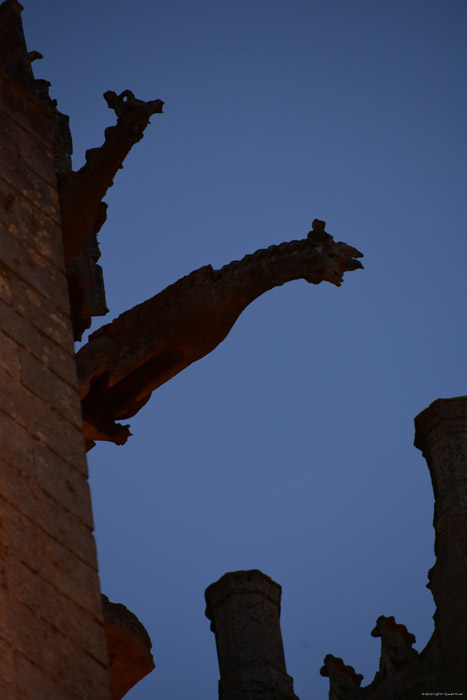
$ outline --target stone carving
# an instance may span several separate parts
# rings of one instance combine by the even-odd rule
[[[90,327],[92,317],[105,315],[107,311],[102,270],[97,261],[100,256],[97,234],[106,220],[107,204],[101,200],[112,183],[114,177],[134,143],[140,140],[152,114],[162,112],[163,101],[159,100],[145,102],[136,98],[131,91],[127,90],[118,95],[110,90],[104,94],[107,104],[117,114],[117,125],[106,128],[104,144],[99,148],[91,149],[86,152],[86,164],[77,172],[72,171],[71,162],[72,144],[68,118],[56,110],[56,102],[50,99],[48,92],[49,82],[35,80],[35,94],[53,110],[55,119],[55,163],[58,179],[65,255],[74,340],[79,342],[84,331]]]
[[[246,256],[215,271],[209,264],[179,280],[149,300],[129,310],[91,335],[89,341],[77,354],[77,358],[84,423],[84,433],[90,447],[95,440],[106,440],[122,445],[130,434],[128,427],[114,422],[134,416],[149,399],[153,391],[189,365],[212,351],[227,335],[243,310],[256,298],[268,290],[292,280],[302,278],[315,285],[325,280],[340,287],[344,272],[361,268],[359,251],[342,242],[337,242],[327,233],[323,229],[320,242],[314,242],[312,231],[307,239],[282,243]]]
[[[381,653],[378,679],[381,680],[387,676],[389,676],[410,662],[419,653],[411,646],[417,641],[413,634],[409,633],[405,625],[396,623],[394,616],[386,617],[382,615],[376,620],[376,625],[372,631],[371,636],[381,638]]]
[[[100,217],[99,207],[106,192],[113,183],[113,179],[133,145],[141,139],[151,116],[162,112],[163,102],[157,99],[145,102],[136,98],[131,91],[126,90],[119,95],[112,91],[107,91],[104,95],[108,105],[117,114],[117,125],[106,128],[104,144],[100,147],[91,149],[86,152],[86,163],[79,171],[66,173],[59,177],[59,192],[65,255],[66,263],[78,255],[85,245],[91,233],[96,231],[96,222]]]
[[[361,698],[367,700],[411,700],[426,695],[462,695],[467,688],[467,670],[465,646],[467,631],[467,607],[465,593],[467,585],[466,547],[467,537],[467,480],[465,476],[467,460],[467,396],[448,399],[438,399],[415,418],[415,446],[422,451],[429,467],[435,498],[434,519],[436,564],[430,569],[428,586],[432,592],[436,605],[434,633],[420,654],[412,646],[416,640],[403,624],[397,624],[393,616],[380,616],[371,634],[375,637],[381,637],[381,656],[379,670],[371,684],[360,689]],[[342,699],[348,696],[338,694],[330,697]]]
[[[356,700],[361,697],[360,685],[363,678],[363,674],[357,674],[352,666],[344,664],[342,658],[333,656],[332,654],[328,654],[324,659],[324,664],[320,670],[320,675],[330,678],[330,683],[329,700]]]
[[[112,700],[120,700],[133,686],[154,669],[155,665],[151,652],[152,643],[146,630],[136,616],[123,605],[110,602],[106,595],[102,595],[102,600],[104,620],[104,625],[109,657],[109,672],[112,696]]]

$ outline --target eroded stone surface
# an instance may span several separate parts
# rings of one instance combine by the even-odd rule
[[[381,637],[381,650],[379,674],[381,680],[386,677],[392,675],[411,661],[419,653],[412,648],[416,640],[415,636],[408,631],[405,625],[396,623],[394,616],[387,616],[382,615],[377,619],[376,624],[371,633],[372,637]]]
[[[154,669],[155,665],[151,652],[152,643],[146,630],[135,615],[122,604],[111,603],[107,597],[103,595],[104,626],[107,642],[109,657],[109,671],[112,695],[112,700],[119,700],[139,681]]]
[[[292,280],[302,278],[312,284],[318,284],[325,280],[340,287],[344,272],[361,268],[359,251],[344,243],[336,242],[324,231],[318,231],[319,240],[315,240],[315,230],[306,239],[282,243],[246,256],[217,270],[208,265],[179,280],[151,299],[129,310],[91,335],[89,341],[77,354],[83,412],[85,437],[88,441],[103,440],[123,444],[130,434],[128,427],[114,422],[134,416],[149,399],[152,392],[179,372],[212,351],[227,335],[243,310],[255,299],[268,290]]]
[[[106,191],[112,186],[114,177],[134,144],[142,139],[144,130],[149,122],[151,115],[162,112],[163,102],[159,99],[147,101],[137,99],[130,90],[126,90],[119,95],[109,90],[104,95],[108,105],[117,114],[117,125],[106,128],[104,144],[100,147],[91,149],[86,152],[86,163],[79,171],[64,173],[59,181],[60,204],[65,257],[67,263],[80,253],[87,242],[90,234],[98,230],[98,223],[100,215],[99,208]]]
[[[425,694],[462,695],[467,689],[466,641],[467,635],[467,528],[467,396],[448,399],[438,399],[415,418],[415,446],[422,450],[430,471],[435,499],[434,517],[436,562],[429,574],[429,583],[436,605],[434,633],[426,646],[419,654],[412,646],[416,640],[403,624],[397,624],[393,616],[380,616],[371,635],[381,638],[381,653],[380,668],[371,684],[358,690],[360,700],[413,700]]]
[[[215,633],[221,678],[219,682],[219,699],[225,700],[297,700],[293,690],[293,679],[287,674],[280,625],[281,586],[258,570],[229,572],[205,590],[206,615],[211,621],[211,629]]]
[[[323,665],[320,670],[320,675],[330,678],[330,685],[329,700],[357,700],[361,697],[360,688],[361,682],[363,678],[363,674],[357,674],[352,666],[344,664],[342,658],[333,656],[331,653],[325,656]]]

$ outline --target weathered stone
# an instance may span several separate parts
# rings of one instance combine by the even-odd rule
[[[75,643],[90,655],[98,660],[103,667],[108,666],[107,648],[99,643],[103,622],[59,592],[40,576],[31,578],[29,568],[13,554],[0,546],[0,553],[2,564],[2,575],[1,584],[3,588],[7,590],[21,603],[32,609],[39,618],[51,624],[65,635],[71,642]]]
[[[438,399],[415,418],[415,446],[421,449],[429,467],[435,498],[434,518],[436,563],[429,573],[429,583],[436,605],[434,633],[426,646],[419,654],[412,648],[415,638],[404,626],[396,623],[394,617],[379,617],[371,636],[381,637],[381,652],[380,669],[370,685],[360,689],[362,700],[413,700],[425,694],[462,695],[467,688],[467,672],[465,640],[467,636],[467,603],[465,594],[467,583],[467,396],[448,399]]]
[[[360,690],[361,682],[363,678],[363,674],[357,674],[352,666],[345,665],[342,658],[333,656],[332,654],[327,654],[324,660],[324,664],[320,670],[320,675],[330,678],[330,683],[329,700],[357,700],[362,697]]]
[[[28,53],[24,36],[21,18],[21,13],[23,9],[22,5],[15,0],[5,0],[0,6],[0,70],[12,80],[18,83],[27,89],[31,89],[34,79],[31,67],[31,59]]]
[[[435,617],[436,633],[440,635],[440,649],[449,649],[449,659],[451,664],[456,658],[462,666],[462,679],[467,690],[467,667],[463,645],[467,636],[467,600],[465,594],[467,587],[467,396],[448,399],[438,399],[415,418],[415,445],[422,451],[429,468],[435,496],[434,522],[436,563],[429,573],[429,583],[437,608]]]
[[[293,690],[293,679],[287,674],[280,625],[280,611],[281,587],[271,579],[258,570],[230,572],[206,589],[206,615],[211,621],[211,629],[215,633],[221,679],[219,683],[219,699],[224,700],[297,700]]]
[[[46,147],[50,147],[50,142],[52,129],[51,120],[51,112],[47,105],[39,103],[32,91],[25,90],[21,85],[13,81],[7,77],[6,73],[1,73],[2,77],[0,81],[0,100],[1,110],[7,113],[12,119],[16,125],[20,126],[31,135],[42,142]],[[0,22],[3,22],[4,17],[0,17]],[[16,1],[12,0],[12,4]],[[4,2],[0,7],[3,7]]]
[[[14,182],[18,191],[21,195],[34,201],[42,211],[52,218],[56,218],[58,209],[58,195],[56,189],[40,178],[25,163],[12,153],[10,149],[4,148],[0,143],[0,166],[3,177],[11,183]]]
[[[155,665],[151,652],[152,643],[146,630],[135,615],[123,605],[110,602],[106,595],[102,597],[103,602],[104,622],[109,658],[109,671],[112,694],[112,700],[119,700],[139,681],[154,669]]]
[[[105,292],[102,268],[97,262],[101,256],[96,236],[94,232],[89,235],[87,242],[79,254],[73,258],[67,266],[67,274],[68,290],[71,309],[71,318],[75,341],[80,341],[85,330],[89,329],[93,317],[106,315],[107,311]],[[100,211],[105,213],[106,205],[101,201]]]
[[[68,317],[70,313],[65,274],[36,251],[34,247],[20,238],[11,230],[2,227],[2,237],[0,245],[3,265],[8,266],[8,276],[5,269],[0,277],[4,279],[10,275],[9,286],[9,292],[7,295],[0,289],[0,298],[4,299],[5,303],[13,304],[13,297],[23,297],[22,291],[15,293],[15,281],[16,277],[29,285],[32,289],[48,299],[62,313],[66,315],[66,325],[69,325]],[[20,304],[16,303],[16,309],[20,310]]]
[[[83,473],[72,463],[64,459],[45,445],[36,440],[32,444],[33,451],[34,471],[35,478],[41,488],[84,524],[92,530],[94,525],[89,486],[87,479],[83,479]],[[56,479],[58,473],[61,477]]]
[[[52,220],[47,216],[28,199],[19,194],[16,190],[7,183],[0,179],[0,219],[8,230],[14,234],[22,245],[33,248],[56,267],[56,261],[63,261],[63,244],[61,238],[61,232],[58,222]]]
[[[110,690],[97,565],[84,448],[59,217],[59,203],[54,165],[55,126],[53,101],[41,105],[35,94],[47,92],[46,81],[35,81],[21,28],[21,6],[14,0],[8,0],[0,6],[0,288],[0,322],[2,342],[0,428],[2,451],[0,462],[0,625],[1,635],[0,696],[13,700],[82,700],[110,700]]]
[[[417,641],[413,634],[409,633],[405,625],[396,623],[394,616],[381,616],[376,620],[376,625],[371,633],[372,637],[381,637],[381,651],[379,672],[381,680],[386,677],[392,675],[400,669],[408,664],[419,653],[411,646]]]
[[[88,441],[103,440],[123,444],[130,433],[127,427],[114,422],[134,416],[146,403],[154,390],[191,364],[212,351],[227,335],[243,310],[255,299],[268,290],[292,280],[302,278],[315,285],[325,280],[340,287],[344,272],[361,268],[360,252],[344,243],[336,243],[328,233],[325,241],[316,244],[308,239],[281,244],[245,257],[218,270],[206,265],[176,282],[151,299],[129,310],[91,335],[89,341],[77,354],[84,423],[84,433]]]
[[[96,220],[98,220],[101,201],[109,187],[113,185],[113,179],[134,144],[140,140],[152,114],[161,113],[163,105],[162,100],[143,101],[135,98],[131,91],[126,90],[117,96],[113,91],[108,91],[104,95],[109,107],[115,111],[117,116],[117,125],[106,129],[104,144],[100,147],[86,151],[86,164],[78,171],[63,174],[59,181],[61,217],[66,263],[76,257],[86,244],[91,233],[96,231]]]
[[[57,344],[47,335],[34,323],[20,314],[11,306],[0,299],[0,326],[6,334],[22,348],[33,354],[52,372],[63,378],[72,386],[77,386],[76,365],[74,357],[69,351],[69,347],[65,348]]]
[[[34,471],[12,467],[0,455],[0,470],[2,477],[0,481],[0,497],[9,503],[13,508],[17,504],[21,504],[21,512],[34,523],[24,523],[27,528],[36,527],[44,531],[65,546],[69,548],[81,558],[95,567],[94,544],[90,527],[79,518],[73,515],[59,503],[50,499],[48,495],[40,486],[36,480]]]
[[[61,699],[67,700],[81,693],[80,697],[95,700],[106,700],[110,697],[105,685],[108,680],[106,664],[100,663],[85,650],[81,650],[74,640],[69,637],[66,629],[60,630],[54,625],[52,618],[43,619],[35,609],[18,601],[11,591],[0,589],[0,619],[2,623],[2,634],[5,641],[46,673],[49,678],[61,689]],[[48,698],[43,689],[41,698]],[[28,699],[30,696],[29,691],[23,698]],[[47,600],[46,603],[52,605],[52,600]]]

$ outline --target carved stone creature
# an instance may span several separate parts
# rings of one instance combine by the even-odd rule
[[[86,154],[86,163],[79,171],[63,174],[59,179],[59,191],[65,258],[66,263],[78,255],[86,244],[91,233],[98,230],[99,209],[101,201],[109,187],[113,184],[113,178],[134,144],[140,140],[152,114],[162,112],[163,102],[157,99],[146,102],[136,98],[131,91],[126,90],[119,95],[112,91],[104,93],[108,106],[117,113],[117,125],[105,129],[105,141],[101,147],[88,150]]]
[[[333,656],[332,654],[327,654],[324,660],[324,664],[320,670],[320,675],[330,678],[330,683],[329,700],[356,700],[361,697],[360,685],[363,678],[363,674],[357,674],[352,666],[344,664],[342,658]]]
[[[343,242],[336,242],[324,230],[324,223],[320,242],[313,241],[311,234],[307,239],[274,245],[215,270],[209,265],[195,271],[171,285],[154,297],[126,312],[91,335],[89,341],[77,354],[77,358],[84,423],[84,433],[90,448],[96,440],[104,440],[124,444],[130,434],[128,427],[116,424],[115,420],[131,418],[148,401],[153,391],[189,365],[212,351],[227,335],[241,313],[252,301],[271,288],[299,278],[315,284],[325,281],[341,286],[344,272],[363,267],[357,259],[363,255]]]
[[[377,618],[376,625],[370,634],[374,637],[381,637],[381,652],[379,672],[375,680],[382,680],[386,677],[391,675],[401,668],[407,665],[419,653],[411,646],[417,641],[413,634],[409,633],[405,625],[396,623],[394,616],[386,617],[383,615]]]

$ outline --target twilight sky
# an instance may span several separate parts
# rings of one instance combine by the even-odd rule
[[[222,346],[156,391],[148,405],[130,422],[133,436],[123,448],[102,442],[88,454],[102,587],[112,601],[123,603],[139,616],[152,638],[157,669],[126,696],[131,700],[217,698],[218,670],[214,636],[204,615],[204,589],[228,570],[259,568],[283,586],[282,627],[288,670],[299,698],[327,698],[328,682],[318,672],[327,652],[340,656],[370,683],[379,665],[379,642],[369,635],[379,614],[393,615],[416,635],[420,651],[432,633],[433,600],[425,584],[433,562],[432,493],[427,466],[413,443],[413,417],[437,398],[466,394],[466,243],[467,5],[464,0],[191,0],[24,0],[23,20],[29,49],[45,54],[34,73],[49,80],[61,111],[71,116],[75,170],[82,166],[85,149],[101,145],[105,127],[116,122],[101,93],[131,89],[138,98],[165,100],[164,114],[154,116],[142,142],[136,145],[106,198],[110,217],[99,235],[110,314],[94,323],[93,330],[194,269],[210,262],[215,268],[267,245],[305,236],[314,217],[326,220],[328,233],[363,251],[365,270],[347,273],[342,288],[298,281],[269,292],[246,310]]]

